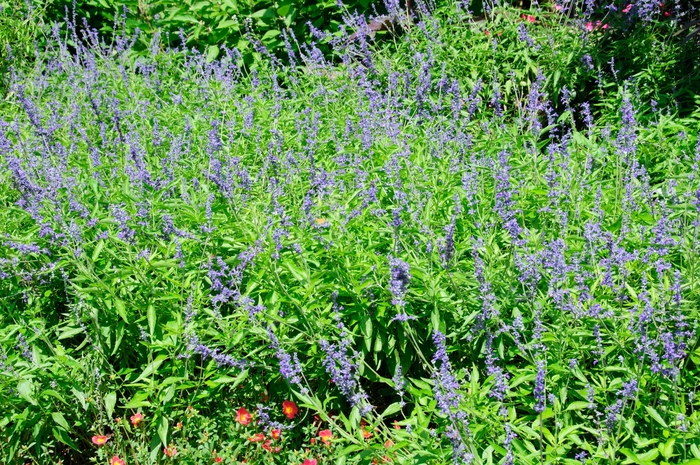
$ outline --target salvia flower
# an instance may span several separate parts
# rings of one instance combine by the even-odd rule
[[[412,278],[410,271],[410,266],[405,262],[397,258],[390,257],[390,276],[389,289],[393,296],[392,303],[393,305],[404,306],[405,304],[404,298]]]
[[[280,366],[280,373],[289,383],[298,387],[303,394],[307,393],[308,389],[302,385],[302,378],[303,374],[302,367],[295,352],[291,357],[281,346],[271,327],[268,327],[268,336],[270,339],[271,343],[270,347],[276,350],[275,354]]]
[[[538,413],[544,412],[546,406],[545,393],[545,383],[546,365],[544,361],[539,361],[537,364],[537,373],[535,381],[534,394],[536,404],[534,410]]]

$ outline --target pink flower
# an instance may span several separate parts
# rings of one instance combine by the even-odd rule
[[[521,18],[531,23],[535,23],[536,21],[535,17],[531,15],[527,15],[523,14],[522,16],[521,14]]]
[[[629,4],[621,11],[626,14],[631,10],[633,5],[632,4]]]
[[[134,427],[138,427],[140,423],[143,419],[143,415],[140,413],[136,413],[130,417],[131,422]]]
[[[237,410],[236,421],[245,426],[249,424],[252,418],[251,414],[244,408],[242,407]]]
[[[92,441],[95,445],[99,446],[103,445],[109,440],[109,436],[101,435],[97,435],[92,437]]]
[[[584,27],[588,32],[592,32],[594,28],[594,26],[592,22],[589,22],[585,24]]]

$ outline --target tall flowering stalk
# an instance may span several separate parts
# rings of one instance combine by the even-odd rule
[[[333,294],[333,309],[337,328],[341,330],[340,336],[341,340],[337,343],[331,343],[324,339],[319,341],[319,345],[326,355],[322,364],[326,371],[330,375],[333,382],[345,397],[352,407],[358,407],[361,415],[369,413],[373,408],[369,401],[369,397],[363,390],[359,383],[357,373],[360,363],[359,354],[352,349],[353,342],[342,321],[340,315],[342,308],[337,302],[338,294],[336,290]]]
[[[432,362],[433,367],[432,377],[434,382],[433,391],[439,411],[448,419],[445,435],[453,446],[452,458],[455,465],[463,464],[469,465],[474,459],[463,436],[470,436],[469,424],[466,412],[461,407],[462,395],[459,391],[460,386],[453,373],[452,366],[448,358],[445,335],[438,331],[434,331],[432,339],[436,349]]]

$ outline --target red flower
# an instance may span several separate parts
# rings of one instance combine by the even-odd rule
[[[531,23],[535,23],[536,22],[536,18],[535,17],[531,15],[526,15],[524,14],[520,17],[523,19]]]
[[[315,444],[316,442],[316,438],[311,438],[310,441],[311,444]]]
[[[131,422],[134,427],[138,427],[140,423],[143,419],[143,415],[140,413],[136,413],[130,417]]]
[[[276,440],[280,438],[281,434],[281,430],[277,429],[273,429],[272,428],[271,433],[272,438]]]
[[[113,456],[110,462],[110,465],[125,465],[125,464],[124,460],[120,459],[117,455]]]
[[[103,445],[107,442],[109,438],[108,436],[101,435],[97,435],[92,437],[92,441],[95,445],[99,446]]]
[[[272,451],[271,442],[273,441],[269,440],[267,440],[263,443],[262,448],[268,451]]]
[[[173,457],[177,455],[177,450],[174,445],[169,445],[168,447],[164,448],[164,454],[169,457]]]
[[[315,459],[305,459],[303,463],[303,465],[317,465],[317,460]]]
[[[214,462],[217,463],[221,463],[223,461],[222,457],[215,457]]]
[[[236,421],[245,426],[249,424],[252,418],[251,414],[244,408],[243,407],[237,410]]]
[[[292,401],[284,401],[282,405],[283,407],[283,412],[285,416],[289,419],[293,419],[298,412],[298,408],[294,402]]]
[[[253,436],[248,438],[249,441],[252,442],[258,442],[263,441],[265,437],[263,433],[258,433]]]
[[[327,429],[328,430],[323,430],[318,433],[319,436],[323,442],[327,444],[331,442],[330,441],[332,437],[332,433],[331,431]]]
[[[399,423],[395,420],[393,424],[394,428],[394,429],[399,430],[401,429],[401,427]]]

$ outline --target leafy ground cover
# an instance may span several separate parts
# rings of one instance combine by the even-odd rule
[[[699,463],[700,458],[698,311],[700,279],[700,145],[694,89],[698,65],[683,60],[693,49],[671,36],[681,10],[641,2],[572,19],[563,4],[528,11],[493,9],[487,22],[474,21],[462,3],[434,9],[425,4],[403,34],[371,42],[364,28],[352,43],[316,30],[309,46],[291,47],[285,64],[258,45],[259,59],[249,68],[237,49],[226,49],[218,59],[184,47],[173,50],[154,42],[150,57],[129,54],[134,38],[124,33],[107,44],[94,32],[81,39],[71,21],[65,34],[57,27],[31,69],[13,66],[0,120],[0,350],[0,452],[5,463],[238,463],[623,464]],[[336,48],[337,63],[321,53],[322,44]]]

